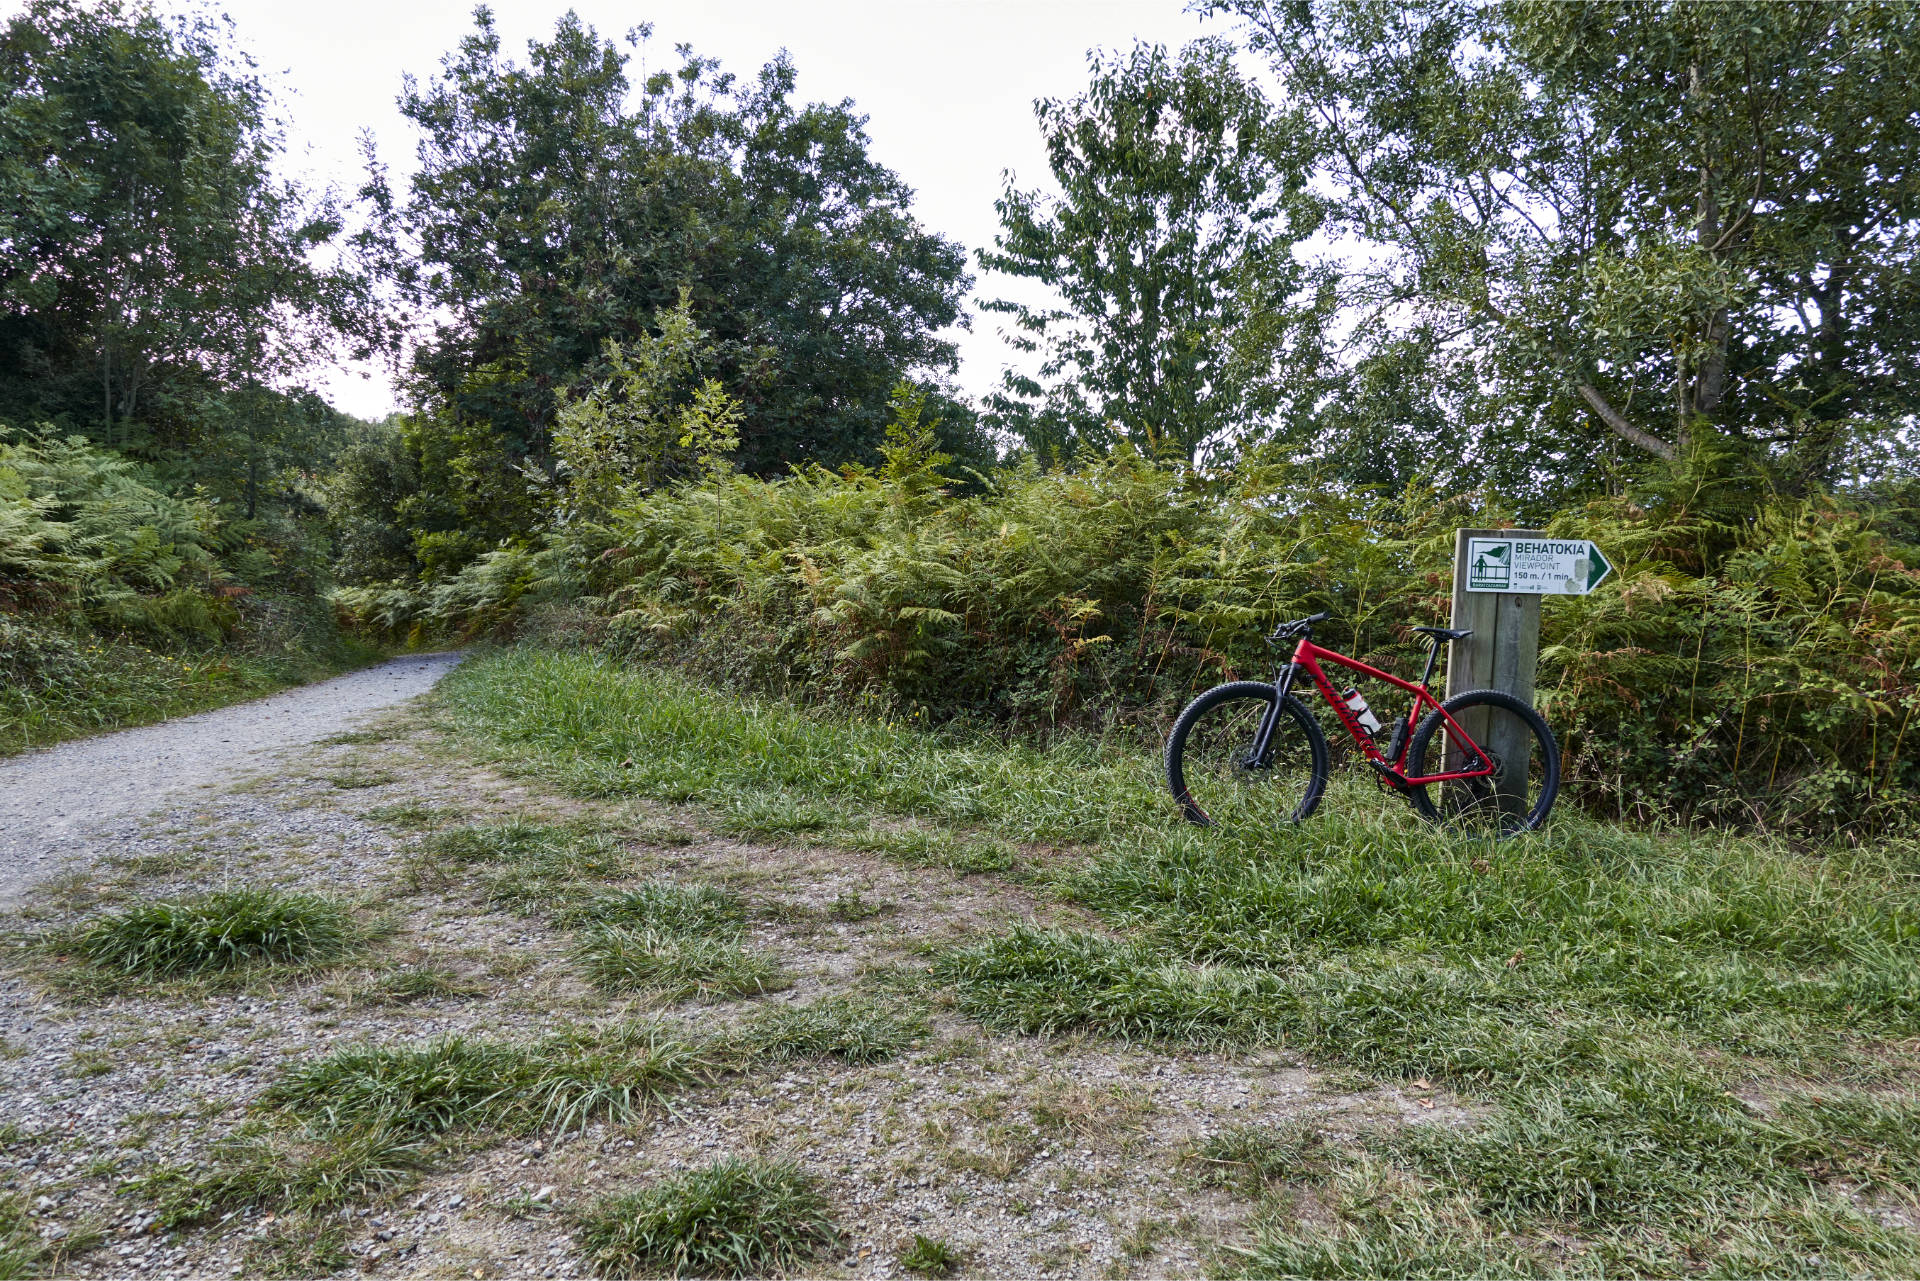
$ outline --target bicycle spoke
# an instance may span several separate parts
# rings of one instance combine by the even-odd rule
[[[1254,759],[1261,725],[1272,705],[1270,687],[1247,685],[1204,695],[1182,715],[1169,744],[1168,773],[1191,821],[1239,826],[1267,826],[1293,820],[1311,811],[1324,781],[1325,747],[1315,743],[1292,712],[1281,716],[1264,759]]]

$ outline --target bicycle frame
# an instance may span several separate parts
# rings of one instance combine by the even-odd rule
[[[1251,760],[1266,761],[1281,709],[1299,671],[1305,670],[1330,708],[1369,762],[1394,787],[1401,788],[1489,776],[1497,769],[1493,760],[1434,698],[1427,686],[1438,651],[1437,644],[1428,661],[1426,672],[1418,685],[1316,644],[1303,635],[1287,665],[1275,677],[1278,696],[1261,724]],[[1334,662],[1369,677],[1386,682],[1413,696],[1396,759],[1389,761],[1335,690],[1320,662]],[[1403,773],[1413,728],[1427,704],[1439,711],[1448,729],[1450,741],[1473,755],[1473,769],[1413,777]]]

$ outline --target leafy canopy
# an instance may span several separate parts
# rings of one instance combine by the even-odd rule
[[[1124,440],[1151,455],[1192,458],[1258,430],[1288,396],[1288,372],[1317,364],[1309,348],[1316,338],[1313,303],[1288,311],[1307,279],[1290,252],[1296,238],[1311,232],[1314,213],[1276,173],[1268,158],[1274,121],[1263,97],[1236,72],[1229,44],[1202,40],[1172,55],[1162,46],[1137,45],[1125,54],[1091,59],[1091,83],[1084,94],[1035,104],[1058,196],[1008,185],[997,204],[1003,228],[982,266],[1046,286],[1060,300],[1053,306],[998,299],[984,309],[1012,316],[1014,346],[1040,356],[1035,373],[1009,370],[990,404],[999,425],[1044,455],[1061,456],[1082,447],[1101,452]]]
[[[1213,7],[1244,19],[1248,47],[1271,65],[1288,121],[1275,162],[1323,195],[1327,227],[1341,249],[1340,310],[1349,390],[1332,421],[1364,434],[1382,368],[1426,390],[1441,414],[1408,418],[1416,438],[1393,441],[1407,468],[1427,466],[1547,504],[1643,473],[1649,458],[1675,459],[1703,432],[1727,437],[1789,488],[1853,479],[1891,434],[1912,430],[1920,324],[1912,298],[1920,149],[1920,46],[1910,5],[1470,2],[1466,0],[1217,0]]]
[[[682,47],[679,67],[630,82],[629,52],[568,14],[549,39],[530,42],[524,64],[505,55],[490,12],[485,9],[434,80],[409,83],[400,106],[420,130],[419,171],[399,198],[376,176],[391,275],[435,323],[419,346],[412,371],[422,414],[415,430],[426,492],[416,527],[430,571],[463,563],[501,538],[540,524],[543,504],[523,483],[522,467],[549,465],[558,415],[569,391],[619,377],[614,357],[656,333],[656,316],[683,314],[706,335],[700,369],[740,405],[736,463],[751,472],[781,472],[790,462],[871,459],[885,428],[888,393],[902,376],[951,370],[955,353],[940,331],[959,320],[958,302],[967,282],[961,249],[917,224],[906,184],[868,155],[863,119],[849,103],[797,105],[793,65],[781,58],[744,83]]]
[[[303,412],[283,398],[222,415],[221,398],[284,385],[346,332],[365,345],[377,338],[378,316],[349,257],[323,267],[314,251],[342,241],[342,212],[270,173],[279,144],[261,83],[221,52],[221,30],[206,23],[166,22],[141,5],[32,0],[0,32],[0,420],[63,422],[109,444],[210,456],[255,453],[254,474],[285,456],[256,427],[285,428]]]

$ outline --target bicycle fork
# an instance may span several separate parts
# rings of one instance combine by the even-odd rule
[[[1298,664],[1289,662],[1278,671],[1274,683],[1277,696],[1264,716],[1245,762],[1249,769],[1270,768],[1273,739],[1283,708],[1298,670]]]

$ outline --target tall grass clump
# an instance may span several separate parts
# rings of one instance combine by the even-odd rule
[[[215,892],[188,899],[138,904],[81,926],[51,941],[53,948],[100,975],[147,979],[174,979],[227,973],[261,965],[304,965],[336,959],[350,950],[362,936],[346,906],[323,897],[264,888]]]
[[[164,1166],[131,1186],[155,1203],[168,1227],[199,1223],[240,1210],[321,1211],[407,1185],[430,1167],[451,1135],[479,1133],[577,1132],[594,1123],[625,1125],[718,1073],[718,1059],[707,1048],[653,1024],[627,1023],[601,1029],[569,1028],[529,1043],[451,1036],[412,1046],[351,1046],[287,1070],[258,1097],[251,1120],[193,1165]]]
[[[756,1277],[789,1273],[813,1261],[839,1238],[827,1203],[812,1178],[791,1163],[729,1158],[709,1166],[666,1178],[645,1189],[600,1200],[580,1216],[578,1238],[594,1271],[605,1277]]]
[[[154,1204],[167,1229],[205,1223],[238,1210],[326,1211],[409,1185],[430,1165],[430,1150],[418,1135],[377,1121],[362,1125],[325,1124],[276,1130],[252,1128],[217,1142],[205,1158],[190,1165],[164,1166],[130,1185]]]
[[[404,1134],[425,1137],[481,1127],[578,1129],[596,1120],[617,1124],[632,1120],[710,1075],[709,1057],[702,1048],[653,1025],[629,1024],[601,1030],[570,1029],[529,1044],[452,1036],[413,1047],[353,1046],[290,1069],[261,1095],[262,1108],[301,1124],[333,1126],[382,1125]]]
[[[588,977],[602,989],[612,992],[642,990],[667,1003],[689,999],[717,1000],[755,995],[779,989],[791,982],[775,959],[742,946],[734,938],[704,936],[651,928],[599,925],[583,931],[574,945],[574,956]]]
[[[750,1023],[742,1034],[744,1043],[757,1057],[776,1061],[830,1059],[857,1065],[872,1064],[893,1058],[927,1030],[926,1020],[901,1013],[869,998],[828,996],[803,1006],[782,1006],[767,1011]]]

